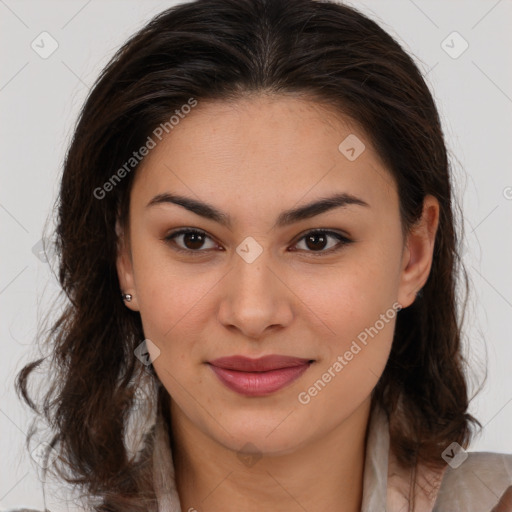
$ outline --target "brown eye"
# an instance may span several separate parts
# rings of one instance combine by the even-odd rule
[[[182,234],[183,238],[183,243],[187,249],[198,250],[203,246],[204,242],[204,235],[193,232]]]
[[[172,243],[177,251],[191,253],[206,252],[206,250],[217,247],[214,243],[209,247],[203,248],[207,239],[212,240],[205,232],[193,229],[181,229],[165,237],[166,240]]]
[[[307,252],[323,254],[334,252],[340,249],[344,246],[353,242],[351,240],[340,234],[332,231],[322,230],[315,230],[307,233],[300,239],[298,245],[304,240],[305,249],[299,249]],[[329,244],[330,239],[334,239],[338,241],[338,243],[333,243]],[[327,250],[323,250],[327,248]]]
[[[313,233],[315,234],[310,234],[304,237],[305,243],[308,248],[315,251],[324,249],[328,241],[328,236],[322,233]]]

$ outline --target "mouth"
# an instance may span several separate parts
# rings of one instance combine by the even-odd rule
[[[272,355],[254,359],[241,356],[224,357],[208,362],[209,366],[224,385],[233,391],[246,396],[263,396],[271,394],[287,386],[300,377],[310,367],[314,360],[301,358],[277,355]]]

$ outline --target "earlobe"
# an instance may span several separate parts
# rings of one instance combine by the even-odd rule
[[[435,242],[439,219],[439,202],[435,197],[428,195],[424,200],[422,217],[415,226],[412,227],[407,237],[402,259],[402,266],[398,300],[404,308],[410,306],[415,300],[418,293],[427,281],[432,266]]]
[[[129,241],[124,234],[124,230],[120,226],[119,221],[116,221],[117,245],[116,267],[120,286],[120,297],[128,308],[134,311],[139,311],[133,273],[133,268],[129,245]]]

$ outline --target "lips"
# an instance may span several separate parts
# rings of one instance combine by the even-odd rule
[[[309,367],[313,361],[308,359],[278,355],[269,355],[257,359],[253,359],[242,356],[225,357],[216,359],[208,363],[212,370],[224,385],[235,392],[248,396],[264,396],[278,391],[300,377]]]
[[[212,365],[221,368],[245,372],[261,372],[297,366],[301,366],[310,362],[311,360],[301,358],[277,355],[269,355],[257,359],[253,359],[242,356],[235,356],[219,358],[209,362]]]

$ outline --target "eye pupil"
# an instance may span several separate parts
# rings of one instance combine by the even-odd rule
[[[188,249],[195,250],[200,249],[204,242],[204,235],[199,233],[192,232],[188,232],[183,235],[183,240]],[[191,246],[189,242],[191,242]]]
[[[306,237],[306,245],[307,245],[309,249],[313,249],[320,250],[324,248],[326,243],[327,237],[323,234],[318,233],[314,233],[309,235]],[[317,244],[315,244],[315,239],[318,243],[318,240],[320,240],[320,247],[319,247],[317,242]],[[312,245],[309,243],[313,241]]]

